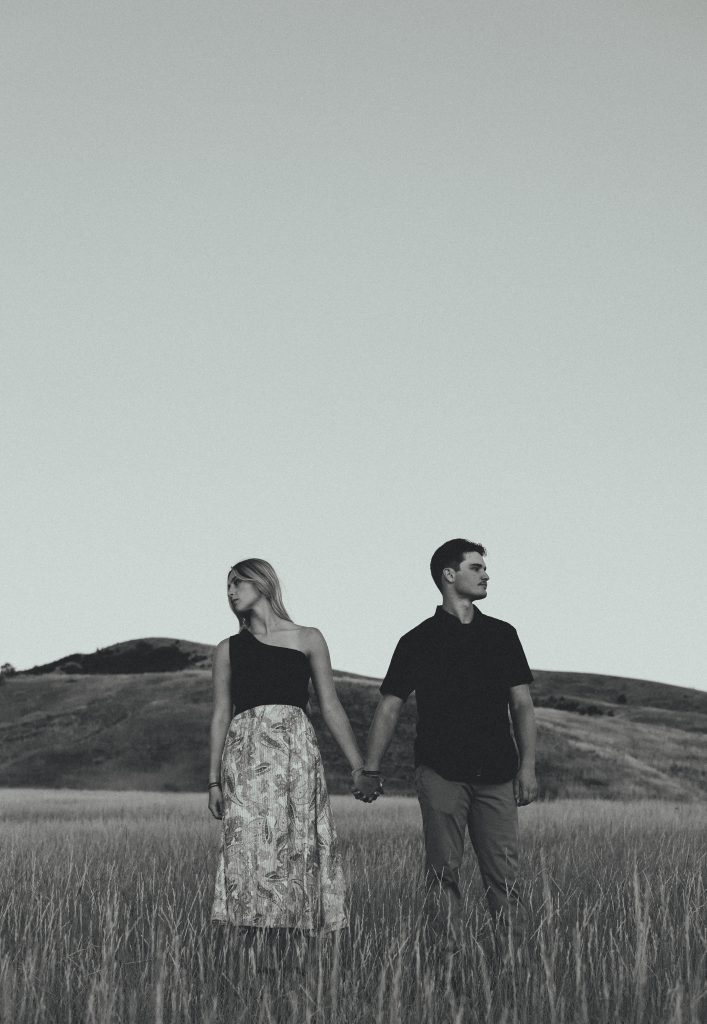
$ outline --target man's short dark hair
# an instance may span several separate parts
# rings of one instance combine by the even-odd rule
[[[430,571],[435,584],[440,591],[442,591],[441,581],[443,570],[448,567],[457,571],[466,553],[475,552],[483,556],[487,553],[483,545],[461,538],[456,538],[443,543],[434,553],[430,563]]]

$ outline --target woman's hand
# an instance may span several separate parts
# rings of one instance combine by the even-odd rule
[[[209,790],[209,797],[208,804],[209,810],[213,817],[219,820],[223,819],[224,800],[222,790],[220,786],[212,786]]]
[[[356,799],[368,803],[375,801],[379,796],[383,794],[383,780],[379,772],[373,773],[365,773],[363,767],[352,772],[354,782],[351,791]]]

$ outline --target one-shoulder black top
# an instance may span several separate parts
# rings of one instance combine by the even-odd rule
[[[296,706],[306,710],[310,672],[309,660],[304,652],[291,648],[269,645],[257,640],[250,631],[244,630],[229,638],[229,650],[231,673],[231,697],[234,716],[259,705],[282,704]]]

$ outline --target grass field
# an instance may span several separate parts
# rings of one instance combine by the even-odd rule
[[[421,855],[417,804],[410,799],[386,797],[369,808],[343,796],[333,801],[350,887],[350,925],[338,940],[311,948],[304,970],[287,950],[280,970],[269,972],[237,942],[228,942],[208,923],[218,825],[207,816],[204,795],[57,791],[50,793],[13,789],[0,792],[0,1018],[4,1024],[67,1024],[269,1022],[336,1024],[482,1022],[498,1024],[581,1024],[702,1023],[707,1017],[706,924],[707,808],[701,805],[643,802],[555,801],[521,810],[523,841],[522,888],[531,908],[532,932],[517,958],[494,965],[487,957],[490,936],[476,869],[471,859],[466,862],[468,943],[451,975],[419,942]]]

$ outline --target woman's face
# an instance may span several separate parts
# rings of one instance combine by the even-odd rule
[[[234,613],[242,614],[250,610],[260,597],[260,593],[251,581],[240,579],[235,573],[231,573],[228,578],[227,589],[229,602]]]

